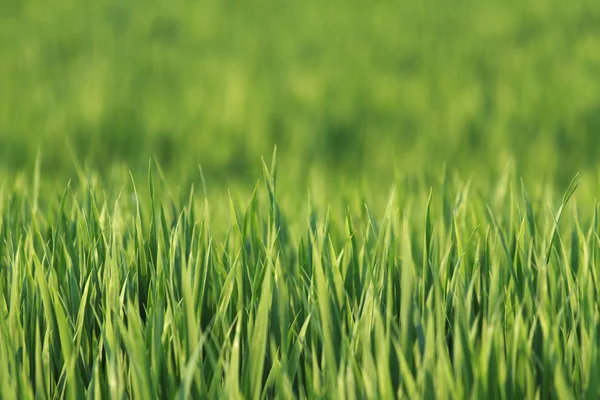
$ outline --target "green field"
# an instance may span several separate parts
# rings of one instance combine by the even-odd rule
[[[482,1],[316,1],[120,1],[30,0],[0,3],[0,399],[162,398],[491,399],[600,399],[600,109],[600,3],[589,0]]]

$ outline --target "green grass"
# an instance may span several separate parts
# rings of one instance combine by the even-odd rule
[[[53,197],[52,192],[39,192],[36,185],[4,186],[0,196],[0,376],[3,398],[273,398],[598,398],[600,390],[596,377],[600,368],[598,293],[600,260],[598,204],[573,180],[562,196],[551,192],[530,196],[525,185],[507,179],[497,185],[493,196],[482,195],[468,182],[444,177],[433,189],[396,187],[379,215],[365,203],[329,209],[306,203],[303,210],[281,209],[274,156],[272,166],[263,165],[264,178],[247,201],[212,204],[201,194],[190,193],[182,202],[169,194],[168,183],[151,167],[145,193],[137,192],[133,182],[108,195],[87,175],[81,177],[82,184]],[[213,209],[228,210],[229,218],[212,223]]]
[[[570,2],[555,0],[358,1],[174,0],[167,3],[139,1],[20,0],[0,4],[0,399],[57,398],[279,398],[600,399],[600,209],[596,199],[600,190],[600,9],[597,0]],[[277,147],[279,165],[259,161]]]

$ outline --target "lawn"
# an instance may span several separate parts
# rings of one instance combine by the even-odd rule
[[[596,199],[600,189],[600,8],[595,2],[519,1],[398,2],[318,1],[287,3],[262,0],[143,2],[18,1],[0,5],[0,398],[283,398],[594,399],[600,397],[600,209]]]

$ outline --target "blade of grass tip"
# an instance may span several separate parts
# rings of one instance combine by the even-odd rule
[[[242,227],[240,223],[240,217],[239,219],[238,214],[230,189],[227,190],[229,199],[230,218],[234,229],[236,234],[239,235],[238,239],[243,246],[243,238]]]
[[[344,278],[346,282],[345,283],[346,291],[351,299],[355,299],[360,291],[360,279],[358,248],[357,240],[353,223],[353,217],[349,207],[346,209],[345,226],[345,235],[347,244],[345,245],[347,262]]]
[[[575,176],[567,188],[561,202],[561,204],[555,218],[550,241],[548,247],[545,261],[547,266],[549,264],[552,253],[552,249],[558,233],[558,229],[561,218],[565,207],[570,199],[573,195],[582,180],[578,180],[579,173],[575,175]]]
[[[154,162],[154,164],[159,175],[161,185],[163,186],[161,187],[165,187],[167,186],[166,183],[168,182],[165,176],[163,169],[158,160],[156,157],[151,158]]]
[[[414,336],[413,315],[414,311],[413,293],[413,275],[414,265],[411,253],[410,244],[410,234],[408,218],[403,218],[403,237],[401,271],[400,271],[402,283],[400,287],[401,291],[400,296],[400,314],[399,318],[400,328],[400,341],[401,347],[406,353],[410,361],[412,361],[412,355],[411,346],[413,342]]]
[[[213,237],[210,236],[204,250],[205,254],[202,260],[199,257],[196,269],[196,278],[198,277],[201,272],[203,279],[195,279],[196,284],[194,290],[194,298],[197,299],[198,307],[198,320],[202,321],[206,306],[205,305],[207,296],[208,276],[209,272],[212,268],[213,262]],[[200,245],[198,250],[200,252]]]
[[[186,253],[185,259],[186,263],[189,259],[189,255],[193,239],[193,231],[196,229],[194,225],[196,221],[194,212],[195,196],[194,185],[192,184],[190,189],[190,193],[188,199],[184,221],[184,233],[185,255]]]
[[[446,163],[444,163],[442,175],[442,212],[444,224],[447,230],[451,226],[452,222],[452,208],[449,191],[449,180]]]
[[[164,204],[160,204],[160,219],[162,235],[162,248],[161,246],[163,257],[170,253],[170,230],[164,206]]]
[[[77,152],[68,141],[65,145],[67,151],[72,162],[76,173],[82,183],[87,184],[88,184],[88,180],[86,176],[85,172],[80,163],[78,160]]]
[[[295,339],[295,345],[292,351],[286,366],[288,373],[288,377],[293,380],[296,376],[296,374],[300,365],[300,358],[303,351],[305,351],[306,343],[306,335],[311,319],[312,314],[308,314],[308,315],[302,326],[298,332]]]
[[[328,279],[330,279],[332,283],[332,289],[336,295],[337,305],[341,308],[344,303],[345,297],[345,293],[344,289],[343,280],[340,270],[341,259],[343,255],[344,250],[342,249],[339,255],[336,256],[336,252],[331,238],[330,236],[328,239],[330,258],[331,268],[328,268],[327,275]]]
[[[431,265],[432,239],[433,235],[432,218],[432,209],[431,211],[433,187],[430,190],[427,202],[425,214],[425,229],[424,240],[425,240],[423,252],[422,269],[422,286],[420,292],[421,297],[419,300],[422,308],[420,313],[424,314],[424,311],[428,289],[430,288],[433,277],[433,273],[431,269]]]
[[[44,311],[46,327],[47,331],[53,331],[54,329],[55,318],[53,308],[52,299],[46,278],[44,272],[43,262],[39,262],[36,258],[35,267],[35,275],[37,286],[39,289],[42,301]]]
[[[472,231],[461,250],[458,257],[455,268],[458,270],[459,266],[461,265],[463,260],[467,254],[468,250],[469,247],[475,238],[476,233],[478,232],[481,226],[477,225]],[[461,277],[461,282],[463,285],[463,289],[464,287],[464,283]],[[457,226],[456,229],[458,229]]]
[[[144,238],[143,217],[142,207],[139,195],[134,180],[133,174],[130,170],[129,173],[133,188],[135,201],[134,230],[134,239],[138,248],[137,255],[137,261],[136,265],[137,269],[135,279],[137,280],[137,284],[140,314],[142,319],[145,320],[145,316],[147,304],[148,288],[150,277],[150,267],[147,258],[147,254],[145,250],[147,245]]]
[[[37,213],[38,207],[38,203],[40,187],[40,181],[41,159],[41,151],[42,150],[38,149],[36,157],[34,170],[33,189],[33,211],[32,213],[34,217]]]
[[[276,228],[276,220],[275,187],[275,181],[271,172],[263,159],[262,161],[263,173],[266,187],[268,192],[269,200],[269,229]]]
[[[580,235],[578,229],[577,225],[572,228],[571,237],[571,244],[570,265],[574,276],[577,276],[579,271],[580,263],[579,255],[580,251]],[[574,220],[577,221],[577,216]]]
[[[226,277],[222,287],[220,296],[217,307],[217,312],[216,321],[222,321],[224,333],[226,333],[228,324],[227,318],[226,318],[230,303],[236,284],[238,273],[238,267],[240,255],[240,252],[238,252]],[[191,309],[192,315],[191,313],[190,318],[194,318],[193,309]]]
[[[274,182],[276,181],[277,173],[277,147],[275,144],[274,149],[272,156],[272,159],[270,173],[273,179],[273,183]]]
[[[149,245],[150,254],[151,258],[151,262],[154,264],[154,268],[156,268],[158,260],[158,224],[156,216],[156,208],[155,193],[154,180],[152,170],[152,160],[150,159],[148,167],[148,179],[151,209],[150,210],[150,216],[151,220],[150,224]]]
[[[489,217],[497,231],[501,241],[502,247],[506,257],[508,265],[512,265],[512,259],[504,231],[503,231],[494,214],[487,204],[486,207]]]
[[[156,169],[159,175],[161,187],[163,188],[167,188],[169,187],[168,182],[162,169],[162,168],[159,163],[155,158],[154,160]],[[164,224],[163,227],[163,236],[168,237],[168,230],[164,228],[168,225]],[[161,213],[165,214],[165,206],[163,202],[162,201],[160,205]],[[173,206],[174,202],[171,195],[169,193],[168,197],[173,207],[171,208],[176,208]],[[165,243],[169,242],[165,239]],[[172,214],[175,216],[176,214],[177,213]],[[162,214],[161,216],[161,221],[162,219]]]
[[[142,222],[142,213],[140,201],[138,193],[133,175],[131,171],[129,171],[130,178],[132,184],[135,203],[135,214],[134,218],[135,228],[134,230],[136,238],[137,243],[136,244],[140,250],[139,253],[143,253],[141,251],[144,247],[143,239]]]
[[[432,202],[433,188],[430,188],[428,199],[427,201],[425,215],[426,215],[425,228],[425,254],[428,255],[431,248],[432,236],[433,232],[432,225],[432,220],[431,216],[432,212],[431,208]]]
[[[202,185],[204,200],[205,220],[209,221],[210,210],[209,206],[208,193],[206,181],[203,171],[202,166],[199,164],[198,166]]]
[[[77,321],[76,319],[74,338],[75,348],[79,350],[82,337],[84,334],[84,326],[86,313],[86,309],[89,304],[88,303],[89,288],[90,286],[92,275],[89,275],[86,281],[82,295],[80,301],[80,305],[77,316]]]
[[[51,257],[52,264],[54,264],[59,250],[58,247],[58,238],[60,234],[64,224],[64,218],[66,198],[71,189],[71,180],[69,180],[60,200],[57,212],[57,217],[56,226],[54,229],[52,240],[52,259]]]
[[[511,276],[519,287],[524,283],[519,281],[519,277],[517,273],[514,261],[509,248],[507,239],[505,234],[491,209],[490,209],[489,205],[486,205],[487,211],[490,218],[499,236],[506,259],[506,264],[509,268],[508,269]]]
[[[526,212],[526,216],[531,237],[535,242],[535,236],[536,232],[535,225],[535,218],[532,205],[530,200],[522,178],[521,179],[521,188],[525,205]]]

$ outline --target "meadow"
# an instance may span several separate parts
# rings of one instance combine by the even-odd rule
[[[0,8],[0,399],[57,398],[278,398],[597,399],[600,395],[600,210],[596,199],[600,185],[600,7],[595,2],[517,1],[398,2],[318,1],[287,3],[263,0],[143,2],[11,1]]]

